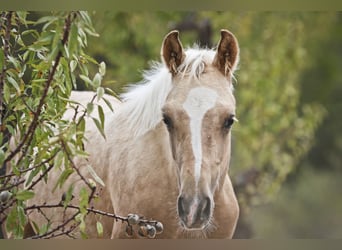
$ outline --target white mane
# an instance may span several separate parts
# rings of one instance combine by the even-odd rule
[[[154,63],[151,70],[144,72],[144,77],[140,84],[129,87],[128,92],[121,95],[124,104],[122,108],[121,114],[124,114],[125,124],[132,132],[133,136],[141,136],[151,129],[152,129],[161,121],[162,117],[161,109],[165,103],[166,99],[172,88],[172,76],[167,67],[161,63]],[[215,51],[207,49],[200,49],[196,47],[194,48],[190,48],[185,51],[186,56],[184,61],[178,68],[183,77],[186,75],[190,77],[198,78],[205,69],[205,65],[211,63],[215,55]]]

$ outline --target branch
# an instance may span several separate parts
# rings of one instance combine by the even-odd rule
[[[39,212],[43,208],[63,208],[68,209],[66,208],[78,210],[77,211],[77,212],[67,220],[53,229],[46,233],[41,235],[36,235],[29,238],[27,239],[43,239],[52,238],[63,235],[67,235],[71,237],[69,234],[77,227],[70,226],[72,227],[67,231],[69,232],[61,232],[57,234],[53,234],[64,227],[70,222],[76,218],[76,217],[80,212],[80,208],[77,206],[73,205],[69,205],[65,206],[61,203],[57,203],[59,204],[52,204],[34,205],[25,208],[25,211],[33,210],[37,209]],[[121,216],[111,213],[106,212],[92,208],[88,208],[86,209],[89,215],[89,213],[91,213],[113,218],[117,221],[120,220],[120,221],[128,223],[128,217],[125,217]],[[161,222],[159,222],[155,220],[139,219],[139,223],[154,225]]]

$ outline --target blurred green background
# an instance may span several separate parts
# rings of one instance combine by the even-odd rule
[[[91,12],[93,24],[99,36],[88,39],[88,51],[96,60],[106,62],[107,71],[103,84],[121,94],[127,85],[139,81],[143,70],[148,68],[151,60],[159,60],[162,39],[171,29],[179,29],[183,47],[191,46],[196,42],[202,46],[215,46],[220,36],[220,29],[225,28],[233,32],[239,41],[241,53],[239,70],[235,74],[235,93],[237,100],[237,115],[240,122],[233,127],[233,151],[230,171],[241,207],[241,215],[235,238],[340,238],[342,234],[342,201],[341,197],[342,183],[341,151],[342,145],[342,120],[340,116],[342,100],[342,13],[337,12],[143,12]],[[42,12],[31,14],[41,16]],[[83,88],[80,80],[79,89]]]

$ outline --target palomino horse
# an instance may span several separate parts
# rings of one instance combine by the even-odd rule
[[[119,106],[113,113],[107,112],[105,128],[106,140],[101,136],[92,122],[87,122],[87,141],[85,146],[90,155],[90,163],[105,184],[99,199],[94,206],[97,209],[120,215],[131,213],[141,214],[148,218],[152,218],[163,223],[165,231],[156,238],[232,238],[239,214],[239,209],[230,178],[228,174],[231,150],[231,127],[235,119],[235,101],[232,83],[233,73],[237,66],[239,57],[238,43],[233,34],[226,30],[221,30],[221,37],[216,50],[193,48],[183,50],[177,31],[170,32],[164,39],[161,50],[163,63],[156,63],[152,70],[145,73],[143,82],[133,87],[124,95],[122,104],[113,98],[115,105]],[[100,220],[103,225],[104,237],[125,238],[125,223],[116,222],[108,217],[97,217],[89,215],[86,220],[88,237],[97,237],[96,220]],[[57,190],[51,195],[52,185],[42,184],[36,190],[36,197],[29,202],[33,204],[39,204],[45,201],[59,201],[64,190]],[[55,208],[45,212],[51,218],[49,222],[62,221],[63,212]],[[71,98],[81,102],[90,97],[89,93],[74,92]],[[39,212],[30,214],[31,220],[40,223]],[[48,183],[54,183],[59,176],[50,173]],[[85,168],[84,163],[76,161],[80,169]],[[72,177],[70,181],[79,182]]]

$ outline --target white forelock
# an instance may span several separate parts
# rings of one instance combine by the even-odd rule
[[[161,109],[165,103],[166,99],[172,88],[172,76],[168,69],[164,64],[155,62],[150,70],[144,72],[144,78],[140,83],[129,87],[127,92],[121,95],[124,104],[120,113],[124,115],[125,119],[123,121],[130,130],[134,136],[141,136],[151,129],[152,129],[161,121],[162,117]],[[184,76],[186,76],[198,78],[205,69],[205,65],[211,63],[215,55],[215,50],[201,49],[194,47],[195,48],[190,48],[185,51],[186,55],[184,61],[178,68],[179,72]]]

